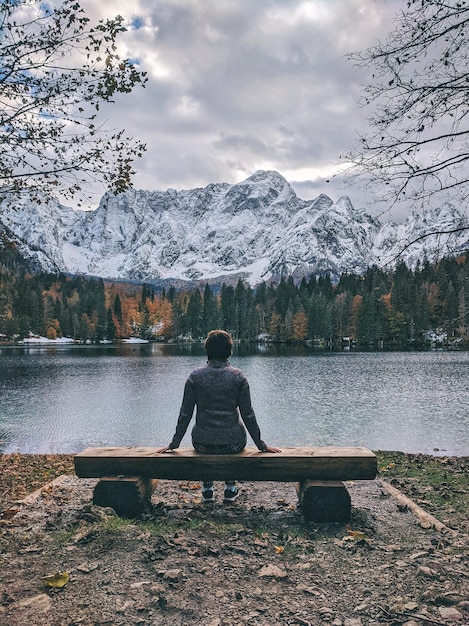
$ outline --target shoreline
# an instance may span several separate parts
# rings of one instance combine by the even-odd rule
[[[469,352],[469,342],[461,341],[456,344],[448,343],[432,343],[424,342],[419,344],[404,346],[385,345],[381,347],[371,347],[363,345],[339,345],[331,346],[315,344],[312,340],[297,341],[265,340],[234,340],[234,346],[281,346],[293,348],[305,348],[319,353],[326,352],[359,352],[363,353],[386,352],[402,352],[406,353],[419,352]],[[41,336],[25,339],[18,341],[9,340],[0,342],[0,347],[16,347],[20,348],[35,347],[51,347],[55,346],[70,347],[108,347],[134,344],[138,345],[155,344],[163,346],[199,346],[203,348],[203,339],[183,341],[161,341],[157,339],[144,339],[137,337],[129,337],[116,340],[83,341],[67,337],[62,337],[51,339]]]

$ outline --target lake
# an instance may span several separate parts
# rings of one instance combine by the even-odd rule
[[[269,444],[277,446],[358,445],[370,448],[439,454],[469,455],[469,352],[343,352],[319,353],[306,348],[288,349],[283,346],[260,346],[236,347],[231,363],[244,371],[250,383],[252,399],[263,437]],[[174,431],[185,381],[190,371],[206,362],[201,345],[176,346],[151,343],[97,346],[0,347],[0,453],[73,453],[89,446],[162,446],[168,444]],[[181,445],[190,445],[190,428]]]

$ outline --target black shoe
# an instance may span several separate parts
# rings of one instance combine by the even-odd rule
[[[214,500],[214,489],[212,488],[210,489],[202,489],[202,494],[203,502],[207,503],[208,502],[213,502]]]
[[[233,488],[225,488],[224,495],[224,502],[233,502],[237,499],[239,495],[239,490],[235,487]]]

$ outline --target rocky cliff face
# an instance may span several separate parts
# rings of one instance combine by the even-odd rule
[[[26,199],[4,199],[0,207],[0,222],[17,240],[21,254],[35,261],[43,270],[90,274],[101,277],[152,281],[160,279],[187,280],[219,280],[241,276],[253,284],[287,274],[297,276],[329,273],[337,276],[344,272],[362,273],[371,265],[393,264],[398,257],[413,267],[418,260],[434,260],[442,254],[458,253],[469,248],[469,230],[420,238],[428,232],[447,231],[469,224],[466,218],[449,204],[423,214],[412,214],[404,224],[382,223],[354,207],[347,196],[334,202],[324,194],[309,202],[299,199],[285,179],[275,171],[259,171],[238,185],[211,184],[202,189],[155,191],[131,190],[118,196],[105,195],[97,209],[89,212],[75,211],[54,202],[39,202]],[[406,244],[418,239],[416,243],[405,249]]]

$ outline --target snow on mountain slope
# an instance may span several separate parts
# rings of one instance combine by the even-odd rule
[[[371,251],[371,257],[375,258],[378,266],[394,266],[399,260],[404,262],[410,267],[414,269],[418,261],[422,262],[426,260],[433,262],[445,256],[453,256],[469,250],[469,220],[448,203],[444,203],[441,207],[429,209],[422,215],[412,212],[404,224],[387,223],[382,226],[375,239]]]
[[[285,179],[276,171],[260,171],[238,184],[211,184],[204,188],[180,191],[153,191],[131,190],[117,196],[105,195],[96,210],[87,212],[73,210],[52,202],[7,198],[0,204],[0,220],[18,240],[22,254],[46,270],[89,274],[102,277],[152,281],[160,279],[189,280],[211,280],[241,276],[253,284],[285,275],[298,276],[329,273],[336,276],[343,272],[363,273],[371,264],[383,265],[400,257],[412,266],[420,259],[434,260],[445,248],[456,252],[469,248],[469,231],[462,231],[456,235],[440,235],[421,239],[398,256],[404,245],[433,230],[450,230],[467,223],[466,219],[449,203],[422,215],[412,214],[404,224],[382,223],[354,207],[348,197],[342,197],[335,203],[324,194],[309,202],[299,199]]]

